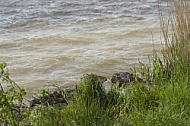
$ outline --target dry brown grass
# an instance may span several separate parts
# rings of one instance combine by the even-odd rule
[[[174,69],[176,65],[185,66],[189,64],[190,58],[190,2],[189,4],[188,0],[168,0],[167,9],[167,18],[163,15],[163,11],[161,8],[161,6],[159,6],[160,12],[160,22],[164,40],[164,48],[163,52],[164,58],[167,64],[168,69]]]

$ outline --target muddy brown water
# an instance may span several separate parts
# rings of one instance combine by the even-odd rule
[[[82,75],[86,73],[92,73],[110,77],[113,73],[123,71],[130,71],[131,68],[137,65],[139,59],[144,62],[148,62],[148,55],[152,55],[152,50],[155,49],[159,52],[161,49],[160,28],[157,5],[157,0],[71,0],[34,0],[30,1],[26,0],[0,0],[0,62],[7,62],[11,79],[13,80],[19,85],[26,88],[31,94],[35,92],[41,87],[50,83],[56,83],[61,86],[67,86],[75,84],[79,81]],[[166,8],[166,2],[162,0],[162,7]]]

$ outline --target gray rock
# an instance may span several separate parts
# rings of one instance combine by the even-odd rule
[[[127,72],[117,72],[119,73],[114,73],[111,78],[111,82],[114,83],[118,84],[119,87],[121,87],[125,84],[129,84],[129,85],[134,82],[136,81],[140,81],[140,82],[144,80],[138,77],[134,78],[136,77],[131,73]]]

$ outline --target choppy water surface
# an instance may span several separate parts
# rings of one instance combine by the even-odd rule
[[[11,77],[16,83],[34,91],[43,85],[55,81],[62,86],[74,84],[78,81],[83,74],[88,73],[97,73],[95,74],[110,76],[112,73],[122,71],[128,71],[138,62],[138,58],[144,61],[147,61],[147,56],[152,53],[153,45],[153,40],[156,45],[156,49],[160,49],[160,35],[157,5],[157,0],[0,0],[0,62],[7,62]],[[164,1],[163,2],[163,6],[165,6]]]

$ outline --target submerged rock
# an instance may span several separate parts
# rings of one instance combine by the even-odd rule
[[[117,72],[119,73],[114,73],[111,78],[111,82],[114,83],[118,84],[119,87],[121,87],[125,84],[129,84],[129,85],[134,82],[137,81],[141,82],[142,81],[144,80],[138,77],[135,77],[132,73],[126,72]]]

